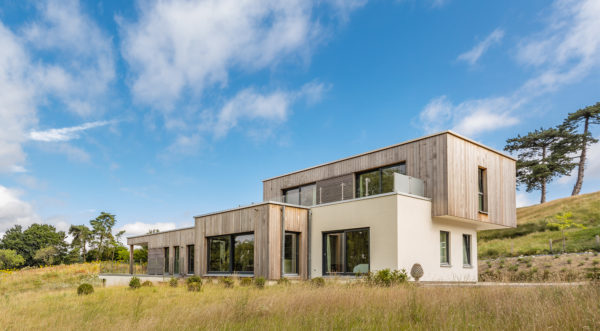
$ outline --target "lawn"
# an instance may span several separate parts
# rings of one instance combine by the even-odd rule
[[[264,289],[238,286],[227,288],[219,284],[204,284],[202,292],[188,292],[183,283],[177,288],[161,285],[131,290],[125,287],[103,288],[97,285],[94,294],[78,297],[73,283],[58,285],[63,279],[73,279],[65,274],[46,279],[43,271],[55,273],[52,267],[36,271],[38,279],[49,284],[33,288],[19,285],[19,272],[0,276],[3,292],[0,298],[0,329],[113,330],[240,329],[488,329],[600,329],[600,286],[542,287],[525,288],[501,287],[423,287],[410,284],[392,287],[373,287],[358,283],[346,284],[328,282],[324,287],[314,287],[307,283],[268,286]],[[37,276],[30,275],[24,278],[28,284]]]

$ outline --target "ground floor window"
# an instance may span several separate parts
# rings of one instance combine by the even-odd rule
[[[231,235],[212,237],[208,238],[208,271],[214,273],[252,273],[254,270],[254,234],[237,234]]]
[[[369,229],[353,229],[331,232],[327,232],[323,234],[323,269],[325,274],[335,274],[339,273],[346,274],[360,274],[369,272],[370,257],[369,252]]]
[[[164,247],[164,273],[167,274],[169,273],[169,247]]]
[[[180,248],[179,246],[175,246],[174,249],[174,275],[176,275],[180,273]]]
[[[463,265],[466,266],[471,266],[471,235],[465,234],[463,234]]]
[[[188,269],[187,273],[190,274],[194,274],[194,245],[188,245],[187,248],[187,255],[188,265]]]
[[[299,246],[299,234],[294,232],[286,232],[284,240],[284,274],[298,274]]]
[[[450,248],[449,237],[449,232],[445,231],[440,231],[440,263],[444,265],[449,265],[450,263],[449,252]]]

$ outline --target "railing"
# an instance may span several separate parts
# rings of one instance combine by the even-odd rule
[[[100,273],[109,274],[130,274],[130,264],[127,262],[105,261],[100,261]],[[147,274],[147,263],[134,263],[133,274]]]

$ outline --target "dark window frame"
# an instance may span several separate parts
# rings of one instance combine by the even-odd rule
[[[250,275],[254,274],[254,265],[253,266],[253,271],[237,271],[233,270],[235,261],[235,237],[239,236],[248,235],[253,235],[254,240],[253,253],[256,246],[256,237],[254,232],[241,232],[243,233],[226,234],[222,235],[218,235],[206,237],[207,243],[207,253],[206,251],[207,259],[207,270],[206,268],[208,274],[241,274]],[[211,251],[210,244],[210,240],[214,238],[218,238],[221,237],[228,237],[230,246],[229,259],[228,271],[210,271],[210,255]],[[254,260],[254,264],[257,262]]]
[[[478,212],[486,214],[488,213],[487,192],[487,169],[482,167],[478,167]]]
[[[300,239],[301,233],[299,232],[289,231],[285,231],[284,235],[291,234],[296,236],[296,268],[297,272],[295,273],[289,273],[285,272],[285,265],[284,268],[284,275],[299,275],[300,273],[300,268],[299,270],[300,264]],[[284,253],[283,251],[284,260],[285,262],[285,246],[284,248]]]
[[[339,230],[327,231],[322,232],[322,270],[323,275],[355,275],[355,273],[346,270],[348,264],[347,259],[348,258],[346,252],[347,241],[346,233],[351,232],[367,231],[367,246],[369,263],[368,264],[368,272],[370,272],[371,262],[371,246],[370,227],[364,227],[362,228],[356,228]],[[326,239],[328,234],[342,234],[342,243],[341,248],[342,252],[343,272],[327,272],[327,249],[326,245],[327,245]]]
[[[466,248],[466,255],[467,261],[464,260],[465,259],[465,255],[463,254],[463,266],[466,267],[471,267],[472,265],[472,236],[469,234],[464,234],[462,235],[463,241],[463,253],[464,253]],[[466,242],[465,238],[468,238]]]
[[[164,252],[164,272],[165,274],[169,274],[170,273],[169,256],[170,252],[170,248],[168,247],[164,247],[163,254]]]
[[[195,273],[194,267],[195,267],[194,263],[195,253],[195,245],[187,245],[187,253],[186,251],[187,257],[187,274],[191,275]]]
[[[446,261],[444,262],[441,260],[442,256],[440,250],[440,265],[445,266],[450,266],[451,264],[450,255],[451,257],[450,250],[450,232],[448,231],[441,230],[440,233],[440,246],[442,242],[441,239],[441,235],[444,234],[446,235],[446,240],[445,255]],[[441,250],[441,245],[440,248]]]
[[[355,180],[356,186],[355,191],[355,195],[357,198],[371,196],[371,195],[367,195],[361,196],[360,187],[360,176],[369,173],[373,172],[378,171],[379,179],[379,183],[377,193],[373,194],[373,195],[382,194],[383,184],[383,171],[390,168],[397,167],[404,164],[405,173],[402,175],[406,175],[408,171],[407,168],[407,164],[405,160],[400,162],[380,167],[370,169],[355,173]]]
[[[181,255],[180,248],[179,246],[174,246],[173,249],[174,247],[173,275],[181,274],[181,266],[180,259]]]
[[[315,195],[314,204],[315,205],[319,204],[316,196],[317,192],[316,193],[317,187],[316,182],[312,183],[310,183],[283,189],[282,190],[283,203],[289,203],[287,200],[287,192],[293,190],[298,189],[298,205],[302,205],[302,189],[303,187],[314,186]]]

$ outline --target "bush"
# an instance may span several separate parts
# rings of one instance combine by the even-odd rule
[[[317,287],[321,287],[325,286],[325,279],[321,277],[315,277],[317,278],[312,278],[310,281],[311,285]]]
[[[141,287],[141,283],[139,278],[134,276],[135,277],[132,277],[129,283],[129,287],[132,289],[137,289]]]
[[[92,294],[94,291],[94,289],[92,285],[87,283],[82,283],[77,289],[77,294],[80,295],[85,295]]]
[[[266,281],[264,277],[257,277],[256,279],[255,277],[254,283],[256,287],[261,289],[265,287],[265,285]]]
[[[243,286],[248,286],[252,285],[253,281],[253,279],[248,277],[245,277],[240,279],[240,285]]]
[[[368,284],[372,285],[388,287],[394,285],[400,284],[405,282],[409,279],[405,269],[399,270],[390,271],[390,269],[383,269],[378,271],[374,275],[373,273],[369,273],[366,280]]]
[[[233,288],[235,284],[233,278],[229,277],[224,277],[220,279],[220,283],[224,285],[227,288]]]
[[[197,276],[192,276],[188,278],[187,277],[186,282],[188,291],[195,292],[200,292],[201,290],[202,285],[202,281],[201,277]]]
[[[193,283],[197,283],[195,282],[202,284],[202,278],[199,276],[191,276],[186,279],[186,283],[188,284]]]
[[[171,277],[169,281],[169,286],[174,287],[174,288],[177,287],[179,282],[177,278],[173,277]]]
[[[145,281],[140,285],[143,287],[152,287],[153,285],[153,283],[151,281],[147,280]]]
[[[282,285],[286,286],[291,284],[289,283],[291,283],[289,279],[285,277],[281,277],[283,278],[278,279],[277,282],[278,285]]]

